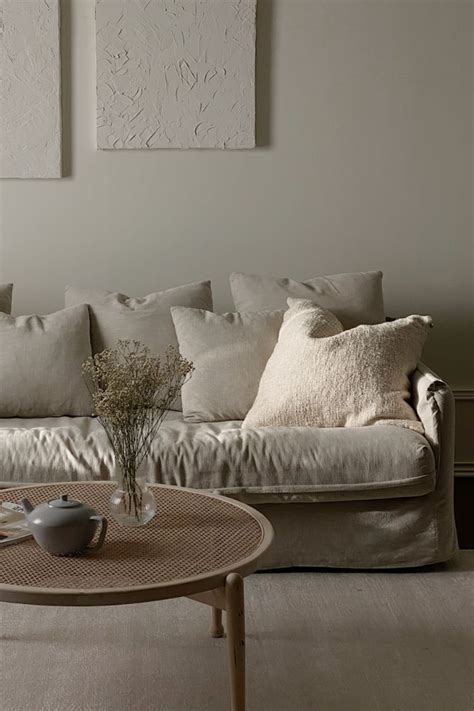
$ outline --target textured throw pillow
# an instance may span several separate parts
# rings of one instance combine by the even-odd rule
[[[193,307],[212,311],[212,294],[210,281],[206,281],[172,288],[164,291],[150,294],[142,298],[134,298],[118,293],[79,288],[68,286],[65,292],[65,305],[89,304],[91,327],[91,340],[93,353],[97,353],[108,347],[115,347],[118,340],[136,340],[147,346],[153,355],[162,355],[169,345],[178,346],[170,310],[171,306]],[[176,400],[172,409],[181,409],[180,401]]]
[[[0,312],[3,313],[10,314],[11,312],[12,296],[13,284],[0,284]]]
[[[382,272],[376,272],[340,274],[329,276],[317,277],[304,282],[299,282],[292,279],[234,273],[230,277],[231,288],[236,310],[241,312],[271,309],[281,309],[286,310],[288,297],[306,299],[333,312],[346,329],[362,324],[373,324],[383,322],[385,318],[382,287]]]
[[[410,376],[419,361],[431,322],[430,317],[416,315],[377,325],[363,325],[343,332],[328,312],[307,301],[288,299],[289,309],[286,313],[277,344],[263,374],[256,399],[244,422],[242,427],[277,426],[351,427],[378,424],[399,424],[423,433],[422,426],[408,402],[410,395]]]
[[[0,418],[26,417],[86,416],[91,414],[92,403],[82,375],[82,364],[91,355],[89,314],[87,307],[83,305],[44,316],[33,315],[14,317],[0,313]]]
[[[183,412],[185,420],[197,422],[208,421],[242,420],[250,408],[256,396],[259,382],[267,361],[275,346],[283,317],[283,311],[261,312],[244,314],[230,313],[220,315],[202,310],[174,307],[171,311],[177,333],[181,355],[193,362],[195,369],[190,379],[182,389]]]

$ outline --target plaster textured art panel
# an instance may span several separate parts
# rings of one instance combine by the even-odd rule
[[[97,53],[97,146],[101,149],[214,148],[231,149],[255,147],[255,66],[256,0],[96,0]]]
[[[59,0],[0,0],[0,178],[61,178],[61,108],[60,85],[60,21]]]

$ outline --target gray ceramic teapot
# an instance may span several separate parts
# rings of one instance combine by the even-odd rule
[[[34,508],[27,498],[23,498],[21,502],[30,531],[38,544],[46,551],[54,555],[64,555],[100,549],[104,541],[107,528],[107,520],[96,512],[86,504],[70,499],[66,493],[57,499],[43,503]],[[101,523],[101,529],[99,537],[95,545],[89,546],[93,538],[99,523]]]

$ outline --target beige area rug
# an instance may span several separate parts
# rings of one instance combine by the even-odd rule
[[[455,564],[427,572],[382,573],[309,572],[253,575],[246,583],[248,650],[248,710],[255,711],[472,711],[474,707],[474,552],[463,552]],[[4,711],[223,711],[229,708],[226,641],[208,637],[209,608],[184,599],[130,606],[93,608],[53,608],[0,604],[1,669],[0,708]]]

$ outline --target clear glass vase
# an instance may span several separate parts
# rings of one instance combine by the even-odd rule
[[[137,527],[146,525],[154,517],[156,510],[156,505],[154,496],[147,485],[146,478],[143,472],[126,471],[120,466],[117,472],[117,481],[118,485],[112,494],[110,500],[110,512],[113,518],[121,525],[128,527]]]

